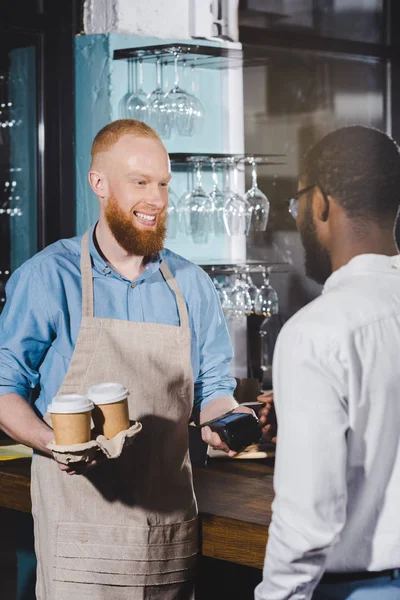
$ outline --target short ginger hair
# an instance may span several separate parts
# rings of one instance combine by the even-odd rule
[[[135,119],[120,119],[111,122],[102,128],[95,137],[92,145],[91,152],[92,162],[97,154],[108,151],[123,135],[132,134],[138,137],[145,138],[150,138],[161,141],[155,130],[143,122]]]

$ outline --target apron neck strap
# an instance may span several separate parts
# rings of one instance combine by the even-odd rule
[[[189,321],[187,308],[186,303],[183,296],[181,291],[177,283],[170,270],[164,261],[160,265],[161,272],[166,282],[175,294],[179,315],[180,323],[181,327],[185,328],[189,328]]]
[[[80,262],[82,282],[82,317],[93,317],[93,307],[94,303],[93,296],[93,288],[92,265],[89,248],[89,241],[90,227],[82,237],[81,246],[81,258]]]
[[[93,309],[94,305],[93,292],[93,286],[92,265],[89,248],[89,236],[91,228],[89,228],[82,237],[81,246],[81,262],[80,260],[82,283],[82,317],[93,317]],[[160,270],[166,282],[175,294],[178,310],[181,327],[189,328],[189,322],[188,313],[185,300],[177,283],[166,263],[162,262],[160,266]]]

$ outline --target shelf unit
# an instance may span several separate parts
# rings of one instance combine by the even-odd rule
[[[190,44],[164,44],[120,49],[114,51],[113,60],[136,61],[142,61],[144,65],[161,60],[162,64],[173,64],[177,55],[181,63],[184,60],[187,67],[193,66],[201,68],[219,69],[243,67],[244,63],[243,49],[235,48],[230,48],[220,45],[206,45],[194,42]],[[247,165],[279,166],[286,164],[286,154],[276,153],[261,154],[237,153],[233,154],[221,153],[169,153],[172,168],[184,170],[192,168],[196,163],[201,163],[204,170],[211,169],[214,165],[219,168],[232,165],[243,171]],[[198,264],[210,275],[229,275],[237,273],[261,273],[267,269],[275,273],[287,273],[291,266],[283,262],[276,263],[248,260],[242,263],[226,263],[219,260],[209,261],[205,264],[200,261],[192,260]],[[257,56],[247,52],[246,62],[257,61]]]

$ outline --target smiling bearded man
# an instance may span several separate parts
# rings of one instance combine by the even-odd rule
[[[134,130],[129,120],[122,120],[114,123],[112,128],[104,128],[95,138],[92,150],[92,161],[89,179],[92,188],[98,198],[100,207],[100,218],[95,231],[98,244],[107,261],[124,276],[132,280],[142,272],[146,263],[163,249],[166,235],[166,225],[168,201],[168,184],[171,178],[169,157],[156,132],[137,121]]]

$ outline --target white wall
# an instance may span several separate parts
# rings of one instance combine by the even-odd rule
[[[118,33],[153,36],[163,39],[171,38],[186,39],[193,37],[211,38],[218,33],[216,23],[222,27],[222,34],[227,35],[234,41],[238,41],[238,12],[239,0],[85,0],[84,7],[84,29],[86,34]],[[222,10],[221,20],[218,21],[218,12],[219,2]]]
[[[126,33],[140,35],[155,36],[159,38],[170,38],[185,39],[190,38],[190,0],[85,0],[84,7],[84,26],[86,34],[113,33]]]

